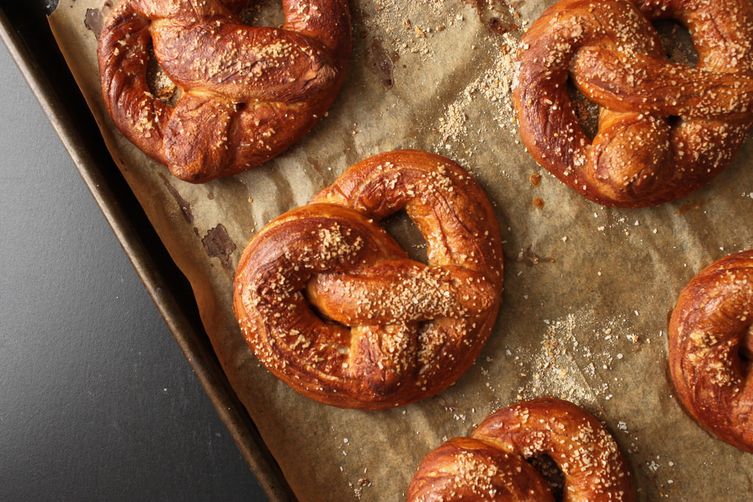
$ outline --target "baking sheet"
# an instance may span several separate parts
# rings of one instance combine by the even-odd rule
[[[728,253],[751,246],[753,239],[753,149],[749,140],[730,168],[708,187],[679,202],[644,210],[605,209],[582,199],[535,165],[518,142],[510,100],[512,58],[520,32],[552,1],[488,2],[484,0],[351,1],[355,45],[350,77],[328,116],[300,143],[264,167],[196,187],[173,178],[119,135],[105,114],[98,87],[95,36],[109,7],[101,0],[63,0],[50,19],[52,30],[97,120],[115,160],[171,254],[193,286],[204,324],[225,370],[298,497],[304,500],[399,500],[422,456],[446,438],[465,434],[495,408],[520,398],[552,394],[581,404],[605,420],[630,459],[643,500],[750,500],[753,495],[753,458],[707,436],[684,414],[674,399],[666,374],[666,318],[682,285],[703,266]],[[506,281],[502,310],[495,331],[474,367],[450,391],[404,408],[380,412],[341,410],[306,400],[267,373],[245,346],[231,312],[231,284],[234,267],[249,238],[274,216],[303,203],[353,162],[380,151],[411,147],[448,155],[471,171],[487,191],[496,208],[506,246]],[[389,226],[402,242],[418,244],[409,225],[397,220]],[[272,19],[278,5],[260,3],[261,19]],[[539,185],[530,179],[536,173],[543,175]]]

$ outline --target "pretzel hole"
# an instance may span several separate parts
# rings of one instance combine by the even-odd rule
[[[541,454],[525,459],[531,465],[541,474],[551,491],[555,501],[560,502],[564,499],[564,495],[565,479],[564,474],[556,462],[548,454]]]
[[[153,96],[162,101],[174,106],[178,96],[178,88],[167,75],[160,66],[154,53],[152,48],[150,47],[148,55],[147,72],[147,84]]]
[[[689,66],[696,66],[698,62],[698,55],[689,30],[682,24],[673,20],[659,20],[652,23],[659,34],[663,49],[666,56],[672,62]]]
[[[267,27],[280,27],[284,22],[284,15],[281,2],[278,0],[259,0],[252,2],[246,2],[244,6],[240,9],[239,16],[243,23],[249,25]]]
[[[325,324],[335,324],[340,325],[340,324],[328,317],[322,312],[318,308],[311,300],[311,299],[306,288],[304,288],[301,293],[302,294],[309,309],[313,314],[320,321]]]
[[[738,350],[738,355],[745,365],[749,365],[751,362],[751,358],[752,356],[750,351],[749,348],[744,345],[742,345]]]
[[[568,77],[566,84],[568,93],[575,113],[579,123],[585,134],[592,140],[593,140],[598,130],[598,122],[600,110],[599,105],[590,100],[578,90],[572,78]]]
[[[423,263],[427,263],[427,255],[426,242],[423,235],[413,221],[404,210],[396,213],[383,220],[382,224],[385,229],[406,251],[410,258]]]
[[[742,339],[737,351],[738,357],[742,362],[744,374],[747,375],[751,367],[751,363],[753,363],[753,324],[747,328],[747,330],[743,335]]]

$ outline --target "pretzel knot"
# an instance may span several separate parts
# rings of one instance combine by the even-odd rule
[[[543,398],[516,404],[496,412],[483,421],[470,437],[451,439],[427,455],[421,463],[410,485],[407,498],[409,502],[423,502],[443,500],[486,500],[505,501],[534,500],[542,502],[557,500],[603,502],[631,501],[636,499],[630,480],[630,472],[614,439],[596,418],[584,410],[569,402],[551,398]]]
[[[753,251],[745,251],[725,257],[700,272],[681,292],[671,318],[669,329],[669,362],[671,375],[678,397],[688,412],[702,427],[722,440],[744,451],[753,452],[753,379],[750,375],[751,362],[753,355]]]
[[[234,309],[247,343],[267,368],[294,389],[315,400],[336,406],[374,409],[397,406],[435,394],[455,382],[477,357],[496,319],[501,297],[503,259],[498,226],[486,194],[460,166],[442,157],[418,151],[395,151],[367,159],[349,168],[335,183],[318,194],[309,204],[283,214],[263,228],[245,249],[236,272]],[[428,265],[408,258],[405,251],[375,222],[404,209],[426,240]]]
[[[753,4],[748,0],[562,0],[544,12],[523,37],[513,94],[522,140],[536,161],[573,189],[592,201],[611,206],[641,207],[677,199],[705,184],[728,164],[753,123]],[[695,67],[669,63],[663,56],[661,41],[650,21],[672,18],[689,28],[699,61]],[[597,135],[591,140],[580,125],[569,95],[568,77],[587,98],[601,106]]]
[[[258,165],[276,156],[296,141],[325,113],[340,89],[351,46],[349,13],[346,0],[282,0],[285,21],[281,28],[247,26],[240,21],[241,8],[247,2],[236,0],[126,0],[109,17],[100,36],[98,54],[102,92],[107,109],[115,124],[126,137],[148,155],[167,166],[174,175],[184,180],[197,183],[233,174]],[[151,56],[152,52],[164,74],[157,72]]]

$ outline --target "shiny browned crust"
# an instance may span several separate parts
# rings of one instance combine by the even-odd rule
[[[108,111],[118,129],[146,154],[166,165],[173,175],[186,181],[198,183],[233,174],[256,166],[276,156],[301,138],[316,121],[324,115],[341,88],[351,48],[351,30],[347,0],[281,0],[285,21],[280,29],[242,25],[238,17],[241,0],[125,0],[109,16],[100,35],[98,53],[102,94]],[[149,83],[149,63],[151,49],[163,71],[177,87],[175,102],[152,93]]]
[[[535,160],[569,186],[591,200],[608,206],[643,207],[677,199],[704,185],[728,165],[753,123],[753,2],[747,0],[562,0],[545,11],[522,38],[513,97],[519,121],[521,138]],[[650,21],[662,18],[674,18],[689,28],[700,60],[696,68],[668,63],[662,53],[660,40]],[[592,142],[581,127],[568,94],[567,79],[571,77],[579,90],[601,107],[598,132]]]
[[[270,371],[300,393],[321,402],[342,407],[377,409],[401,405],[438,393],[456,381],[470,367],[488,337],[499,310],[503,277],[503,256],[498,224],[485,193],[466,171],[448,159],[420,151],[397,151],[374,156],[349,168],[309,204],[286,213],[269,223],[254,237],[242,255],[235,277],[234,310],[249,346]],[[401,247],[378,225],[378,220],[404,209],[426,239],[428,265],[409,259]]]
[[[473,438],[453,438],[428,454],[423,460],[409,487],[407,498],[408,502],[439,502],[488,500],[516,502],[521,501],[554,502],[553,497],[544,479],[521,455],[510,453]]]
[[[636,500],[636,496],[630,480],[630,472],[614,439],[598,420],[586,411],[569,402],[551,398],[542,398],[513,405],[496,412],[483,421],[470,437],[453,439],[438,448],[424,458],[409,488],[407,500],[413,502],[468,500],[518,501],[525,500],[545,502],[554,499],[541,474],[528,464],[525,459],[547,454],[558,466],[564,475],[563,501],[615,502]]]
[[[745,251],[725,257],[701,271],[681,292],[671,318],[669,328],[669,366],[677,397],[691,416],[706,430],[718,438],[744,451],[753,452],[753,379],[749,378],[750,360],[753,349],[753,251]]]

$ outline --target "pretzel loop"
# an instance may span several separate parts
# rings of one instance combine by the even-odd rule
[[[403,151],[380,155],[353,166],[333,185],[316,196],[311,203],[274,220],[251,241],[240,262],[236,279],[235,311],[250,345],[268,368],[302,393],[324,402],[351,407],[378,408],[397,405],[433,394],[455,381],[475,358],[488,335],[497,312],[502,281],[502,258],[498,231],[489,203],[480,188],[460,167],[446,159],[421,152]],[[424,235],[428,250],[428,265],[412,260],[375,221],[404,208]]]
[[[520,65],[513,96],[519,119],[522,139],[534,158],[562,181],[588,198],[605,205],[635,207],[651,205],[679,198],[705,184],[728,164],[753,123],[753,5],[746,0],[717,1],[713,0],[610,0],[598,1],[562,0],[546,11],[521,40]],[[669,18],[677,20],[689,28],[700,61],[695,68],[667,62],[662,53],[660,40],[650,21]],[[585,96],[601,106],[598,132],[592,141],[582,130],[566,87],[569,77]]]
[[[107,108],[116,125],[125,136],[150,156],[166,165],[174,175],[187,181],[200,182],[237,173],[271,159],[301,137],[328,108],[341,86],[350,49],[350,23],[346,0],[283,0],[284,25],[280,28],[253,27],[242,24],[239,15],[244,2],[236,0],[169,1],[126,0],[109,18],[101,34],[98,52],[102,90]],[[159,96],[152,92],[150,64],[152,51],[164,74],[170,79],[168,89],[178,88],[173,96]]]

